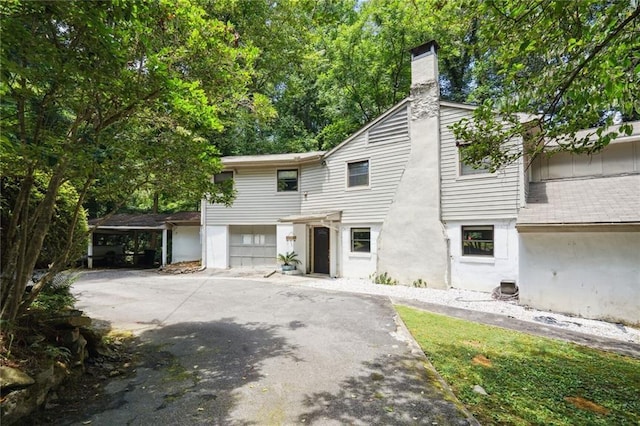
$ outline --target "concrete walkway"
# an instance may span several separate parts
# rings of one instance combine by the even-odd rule
[[[477,424],[438,376],[397,317],[389,298],[327,291],[287,284],[286,280],[266,281],[218,277],[203,273],[174,276],[148,271],[92,271],[84,274],[73,286],[78,308],[94,318],[109,321],[114,328],[133,330],[141,340],[135,376],[113,379],[107,387],[109,402],[88,407],[84,418],[75,424],[110,425],[117,424],[140,425],[208,424],[241,425],[278,425],[301,424],[329,425],[414,424],[462,425]]]

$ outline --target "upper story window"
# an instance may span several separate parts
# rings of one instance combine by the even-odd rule
[[[214,175],[214,182],[215,184],[219,184],[229,180],[233,180],[233,171],[224,171]]]
[[[367,186],[369,185],[369,163],[368,159],[363,161],[360,161],[348,163],[348,180],[347,185],[348,187]]]
[[[490,169],[491,163],[489,157],[484,158],[481,163],[479,167],[475,168],[464,160],[464,156],[463,152],[465,148],[469,144],[455,144],[458,148],[459,168],[459,172],[460,176],[474,175],[483,174],[487,174],[491,173]]]
[[[294,191],[298,191],[298,170],[277,170],[277,191],[280,192]]]
[[[494,256],[494,226],[462,226],[462,255],[479,256]]]
[[[351,252],[367,253],[371,253],[371,237],[370,228],[351,228]]]

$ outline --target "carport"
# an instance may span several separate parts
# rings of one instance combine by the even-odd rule
[[[87,251],[87,268],[92,269],[95,261],[103,263],[107,266],[113,266],[125,262],[127,255],[122,244],[117,244],[118,236],[133,238],[137,249],[140,233],[161,234],[162,241],[161,265],[167,265],[167,250],[168,232],[170,225],[166,223],[167,214],[117,214],[110,217],[94,219],[89,221],[92,232]],[[151,249],[145,249],[144,253],[135,252],[130,255],[134,264],[147,263],[152,255]]]

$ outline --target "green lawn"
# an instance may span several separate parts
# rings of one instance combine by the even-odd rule
[[[403,306],[396,306],[397,311],[437,371],[452,388],[456,395],[483,425],[498,424],[521,425],[537,424],[554,425],[640,425],[640,360],[587,348],[569,343],[543,338],[430,313]],[[482,386],[489,395],[485,397],[473,391],[474,384]]]

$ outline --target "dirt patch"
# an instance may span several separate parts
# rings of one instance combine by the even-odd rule
[[[610,410],[596,403],[581,397],[565,397],[564,399],[568,402],[580,409],[588,411],[595,413],[604,415],[609,414]]]
[[[479,365],[484,367],[491,368],[492,367],[492,363],[490,359],[489,359],[485,356],[481,354],[477,354],[472,360],[472,364]]]
[[[162,273],[174,274],[193,273],[197,272],[201,270],[201,261],[192,261],[188,262],[179,262],[166,265],[158,270]]]

